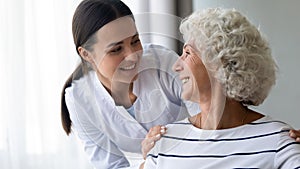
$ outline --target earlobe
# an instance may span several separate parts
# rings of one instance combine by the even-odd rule
[[[90,63],[93,63],[93,60],[91,55],[89,51],[88,51],[84,48],[80,46],[79,48],[78,46],[78,52],[82,58],[86,61]]]

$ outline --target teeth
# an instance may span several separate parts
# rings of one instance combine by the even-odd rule
[[[133,65],[125,67],[120,68],[122,69],[127,70],[130,70],[134,68],[136,64],[133,64]]]
[[[183,79],[182,80],[183,85],[184,84],[188,82],[189,78],[185,78]]]

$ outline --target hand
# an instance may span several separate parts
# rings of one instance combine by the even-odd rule
[[[142,154],[144,159],[146,159],[147,154],[154,146],[156,141],[158,141],[161,137],[162,135],[166,133],[166,128],[167,127],[163,126],[157,125],[159,126],[155,126],[150,129],[145,138],[142,142]]]
[[[291,137],[295,139],[297,141],[295,142],[300,142],[300,130],[291,130],[289,131],[290,137]]]

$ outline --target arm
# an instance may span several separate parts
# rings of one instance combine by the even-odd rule
[[[68,109],[69,110],[73,126],[72,130],[73,129],[78,137],[81,141],[84,147],[84,149],[89,159],[93,165],[96,169],[101,168],[121,168],[128,167],[129,163],[120,150],[120,146],[110,139],[108,135],[116,137],[120,140],[123,139],[124,143],[122,145],[127,145],[128,149],[140,151],[140,147],[141,139],[133,139],[122,134],[109,133],[111,132],[115,132],[109,129],[109,124],[106,123],[99,125],[99,123],[103,123],[103,119],[99,120],[99,116],[95,113],[93,113],[94,108],[91,106],[86,106],[93,103],[92,100],[88,100],[92,103],[85,103],[83,97],[74,97],[71,89],[66,89],[66,101]],[[145,133],[133,130],[135,136],[143,138],[144,136]],[[126,128],[126,126],[122,126],[121,130]],[[111,126],[116,124],[110,124]]]
[[[89,160],[96,169],[109,168],[116,168],[125,167],[129,166],[129,163],[117,146],[106,137],[102,131],[98,129],[90,123],[89,119],[83,118],[79,119],[71,115],[80,113],[84,114],[88,113],[84,111],[84,109],[78,107],[78,104],[75,109],[74,102],[69,99],[66,99],[68,108],[70,112],[73,125],[73,129],[77,136],[80,140],[89,159]]]
[[[104,88],[96,78],[96,73],[92,71],[79,80],[73,81],[72,86],[66,89],[65,97],[67,106],[70,113],[70,116],[73,123],[81,124],[82,131],[87,133],[91,139],[96,140],[98,136],[90,131],[103,131],[104,135],[121,149],[127,151],[136,153],[140,153],[140,146],[131,146],[134,145],[139,145],[144,138],[147,132],[137,121],[128,118],[123,115],[115,105],[113,100]],[[123,111],[127,111],[124,108]]]

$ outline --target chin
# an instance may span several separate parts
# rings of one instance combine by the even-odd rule
[[[133,76],[129,77],[128,76],[126,77],[124,76],[123,78],[119,78],[118,82],[119,80],[119,82],[128,84],[133,83],[136,79],[137,81],[138,75],[137,73],[136,75],[132,77]]]

